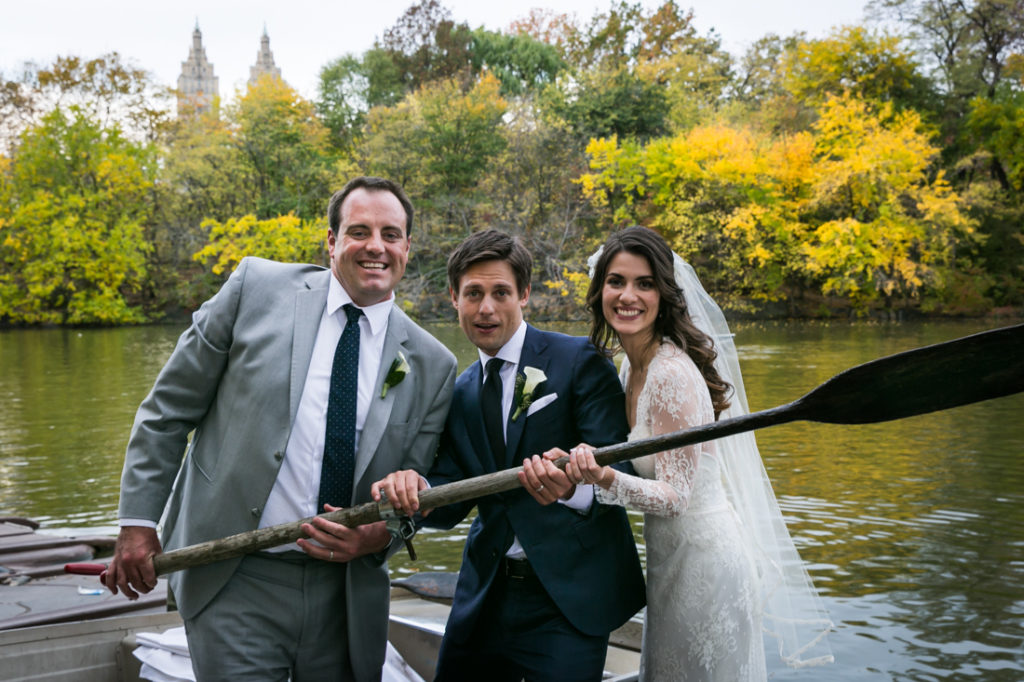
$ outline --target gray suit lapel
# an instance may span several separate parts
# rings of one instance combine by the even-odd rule
[[[404,320],[393,307],[388,320],[388,326],[382,352],[380,366],[371,397],[371,405],[366,417],[360,437],[355,466],[354,482],[358,483],[372,460],[389,421],[396,395],[404,392],[388,391],[384,398],[380,398],[384,380],[393,361],[397,356],[400,348],[408,359],[410,351],[403,346],[409,337]]]
[[[329,284],[330,270],[310,276],[305,283],[307,288],[296,293],[295,302],[289,393],[289,403],[291,420],[293,424],[304,387],[316,338],[326,302]]]

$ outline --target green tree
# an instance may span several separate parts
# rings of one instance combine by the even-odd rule
[[[316,117],[313,105],[280,79],[263,76],[228,110],[229,119],[237,126],[234,139],[245,160],[255,191],[257,216],[264,218],[293,212],[301,218],[310,219],[321,214],[332,189],[331,157],[328,142],[328,131]]]
[[[966,123],[967,130],[979,151],[972,158],[969,167],[1003,169],[1003,173],[980,173],[978,178],[966,183],[964,191],[987,239],[979,251],[992,282],[991,296],[998,305],[1019,305],[1024,302],[1024,90],[1003,83],[993,101],[981,96],[974,98]]]
[[[159,174],[154,194],[155,208],[153,218],[147,229],[147,239],[151,244],[146,292],[151,305],[161,309],[181,306],[192,308],[204,299],[209,286],[202,286],[197,291],[197,269],[190,257],[205,244],[208,236],[202,222],[207,219],[221,220],[255,210],[258,202],[251,171],[228,122],[212,112],[177,118],[167,126],[159,147],[160,157]]]
[[[339,150],[346,150],[350,148],[365,122],[365,116],[368,109],[366,98],[368,85],[368,80],[364,72],[362,60],[354,55],[348,54],[330,62],[322,68],[319,75],[318,96],[316,103],[316,110],[320,119],[330,132],[330,143]]]
[[[422,195],[428,182],[425,157],[418,152],[418,145],[421,138],[423,123],[419,100],[414,96],[408,96],[396,105],[388,107],[382,106],[372,109],[368,114],[365,132],[357,150],[357,156],[367,173],[389,178],[400,184],[411,195]]]
[[[394,107],[376,109],[371,112],[366,135],[359,153],[368,170],[400,181],[406,189],[435,205],[440,205],[474,188],[485,165],[505,146],[500,127],[507,104],[499,94],[500,85],[495,77],[486,74],[465,93],[456,80],[439,81],[423,87]]]
[[[492,158],[504,148],[505,142],[500,127],[507,105],[499,93],[499,82],[495,77],[486,74],[464,95],[455,81],[451,80],[436,83],[417,92],[423,120],[423,134],[418,148],[427,160],[426,168],[431,178],[431,189],[450,195],[464,192],[476,186],[480,174]]]
[[[543,97],[544,108],[567,125],[581,140],[614,136],[625,138],[649,139],[665,134],[668,130],[670,105],[663,86],[642,78],[625,68],[619,68],[612,72],[590,71],[572,78],[560,79],[558,84],[545,90]]]
[[[904,47],[900,37],[884,33],[875,33],[862,26],[847,26],[834,29],[830,36],[823,39],[798,41],[784,56],[784,87],[797,100],[813,106],[825,101],[830,97],[850,93],[860,98],[880,102],[892,102],[898,109],[911,108],[926,110],[934,108],[929,83],[919,71],[912,52]]]
[[[501,83],[502,96],[519,95],[534,91],[546,84],[553,82],[558,73],[566,68],[555,47],[524,34],[504,34],[480,28],[472,32],[471,62],[475,74],[485,70],[497,77]]]
[[[145,321],[145,314],[135,302],[146,275],[146,254],[149,248],[143,233],[151,212],[149,199],[155,158],[149,147],[126,140],[116,125],[105,129],[74,105],[66,113],[59,108],[44,116],[40,125],[22,133],[16,154],[3,165],[0,213],[0,318],[14,323],[109,324]]]

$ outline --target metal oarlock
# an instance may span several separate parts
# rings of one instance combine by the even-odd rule
[[[388,502],[385,492],[380,490],[381,499],[378,503],[378,509],[381,519],[385,521],[386,527],[393,538],[402,540],[412,561],[418,558],[412,543],[412,539],[416,533],[416,527],[409,515],[399,515]]]

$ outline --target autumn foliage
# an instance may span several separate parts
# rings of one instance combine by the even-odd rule
[[[321,70],[319,93],[310,101],[280,80],[264,79],[204,113],[172,117],[170,93],[115,53],[90,60],[67,56],[0,84],[0,324],[116,324],[141,322],[193,307],[212,293],[244,255],[323,263],[326,199],[355,173],[383,174],[403,184],[417,207],[410,266],[398,292],[405,308],[423,317],[448,316],[443,263],[454,246],[473,230],[495,226],[519,235],[535,255],[534,316],[578,317],[587,257],[610,231],[635,222],[656,229],[696,266],[711,292],[731,310],[763,315],[829,316],[982,313],[1024,306],[1024,26],[1015,3],[877,0],[869,6],[874,22],[837,28],[824,37],[766,35],[741,56],[726,53],[717,34],[697,32],[693,14],[671,0],[653,8],[617,1],[588,19],[537,9],[502,32],[470,27],[434,0],[413,4],[365,53],[340,55]]]

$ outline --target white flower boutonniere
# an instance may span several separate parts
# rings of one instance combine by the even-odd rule
[[[511,418],[515,422],[521,414],[529,409],[529,407],[533,401],[534,395],[539,385],[545,381],[547,377],[543,371],[539,369],[526,366],[523,371],[525,377],[525,381],[523,375],[517,375],[515,387],[515,395],[516,409]]]
[[[397,356],[392,362],[385,378],[380,396],[382,399],[385,398],[388,389],[393,387],[402,382],[410,370],[407,360],[403,353],[399,351]]]

